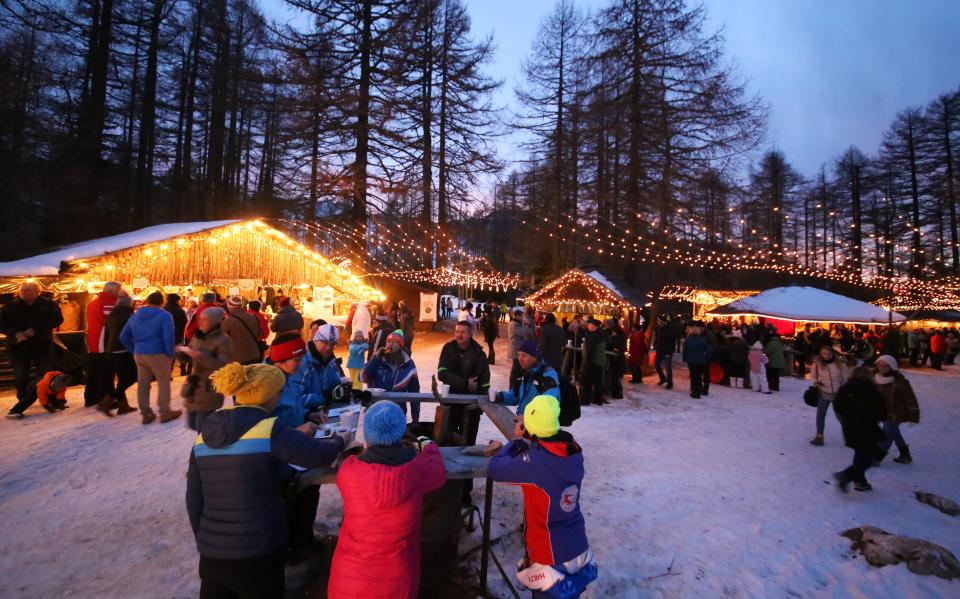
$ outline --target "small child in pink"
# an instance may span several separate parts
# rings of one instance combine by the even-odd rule
[[[763,350],[761,343],[757,340],[750,348],[748,359],[750,367],[750,377],[753,390],[766,394],[770,394],[766,373],[766,365],[769,361]]]

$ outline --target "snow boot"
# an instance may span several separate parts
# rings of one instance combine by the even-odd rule
[[[150,424],[156,420],[156,415],[151,413],[152,414],[147,414],[142,416],[142,425],[146,425]]]
[[[865,480],[863,481],[858,481],[854,482],[854,489],[861,492],[870,491],[872,490],[872,486]]]
[[[851,481],[849,477],[844,470],[833,474],[834,479],[837,481],[838,488],[841,492],[846,493],[848,492],[848,487]]]
[[[670,381],[666,383],[665,389],[673,389],[673,385],[672,381]]]
[[[129,405],[128,401],[125,397],[121,397],[118,403],[117,415],[122,415],[133,412],[137,411],[137,409]]]
[[[823,434],[817,433],[814,438],[810,441],[810,444],[816,446],[823,446],[824,444],[824,439]]]
[[[17,412],[9,412],[5,415],[7,419],[16,420],[20,420],[24,418],[25,417],[23,413]]]
[[[107,396],[97,404],[96,409],[100,412],[104,414],[109,417],[113,417],[114,415],[112,412],[113,409],[117,408],[117,403],[115,399],[111,396]]]
[[[903,448],[899,448],[900,450],[900,455],[892,461],[897,463],[904,464],[908,464],[912,463],[912,457],[908,446],[904,446]]]
[[[166,423],[178,419],[182,414],[182,410],[170,410],[168,413],[160,415],[160,423]],[[416,420],[413,421],[416,422]]]

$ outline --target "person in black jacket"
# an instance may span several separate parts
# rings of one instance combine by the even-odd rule
[[[35,378],[40,378],[52,368],[50,357],[52,345],[52,331],[64,321],[59,305],[51,300],[40,296],[41,288],[37,282],[25,282],[20,286],[19,297],[4,306],[0,312],[0,327],[5,335],[11,364],[14,374],[18,400],[25,399],[27,387],[31,379],[31,367],[36,367]]]
[[[376,328],[370,330],[368,342],[369,346],[367,358],[367,362],[371,360],[380,348],[386,347],[386,338],[395,330],[392,326],[392,323],[386,313],[379,310],[375,317],[377,324]]]
[[[116,377],[116,381],[112,388],[110,394],[98,403],[97,409],[107,415],[112,416],[111,410],[117,409],[117,415],[127,414],[137,410],[128,404],[126,390],[136,382],[138,373],[136,364],[132,354],[124,347],[120,340],[120,334],[129,319],[133,314],[132,299],[129,295],[123,294],[117,297],[116,304],[107,317],[104,324],[104,353],[111,372],[111,383]],[[183,333],[181,328],[181,339]]]
[[[540,353],[546,363],[553,368],[558,373],[562,372],[563,362],[563,350],[566,340],[566,333],[563,328],[556,324],[556,316],[552,313],[547,313],[545,317],[545,321],[540,330]]]
[[[438,364],[438,377],[441,382],[450,384],[450,394],[485,394],[489,391],[490,379],[489,365],[481,345],[472,338],[472,328],[469,322],[459,322],[454,329],[455,338],[444,345],[441,351]],[[475,443],[479,421],[479,409],[474,413],[466,411],[466,406],[450,406],[451,430],[464,435],[464,441],[469,444]]]
[[[623,393],[622,378],[626,370],[626,357],[627,341],[626,334],[616,319],[609,319],[604,322],[605,328],[605,332],[608,337],[607,349],[615,354],[609,358],[610,380],[610,397],[614,399],[623,399]]]
[[[309,422],[295,429],[270,415],[285,381],[284,373],[277,367],[266,364],[243,365],[232,363],[211,374],[211,381],[220,393],[236,396],[238,406],[232,409],[220,410],[207,417],[189,457],[186,497],[187,512],[200,555],[201,597],[284,597],[284,561],[288,534],[281,490],[281,477],[288,463],[311,468],[331,465],[351,438],[350,432],[327,440],[312,438],[317,425]]]
[[[182,345],[184,340],[184,334],[188,320],[186,313],[180,305],[181,298],[178,294],[172,293],[166,295],[166,302],[163,307],[164,310],[171,314],[174,324],[174,331],[175,345]],[[181,359],[182,354],[178,354],[178,358],[175,362],[175,364],[179,363],[179,369],[181,377],[187,375],[187,359]]]
[[[666,384],[666,389],[673,389],[672,366],[672,354],[674,353],[677,338],[673,327],[662,315],[659,319],[659,325],[655,332],[654,344],[655,356],[654,366],[659,378],[658,385]],[[662,370],[661,365],[665,366],[666,372]]]
[[[865,477],[866,470],[870,468],[878,458],[880,451],[878,447],[884,436],[879,424],[886,419],[886,404],[883,396],[874,381],[873,373],[869,368],[861,366],[853,370],[849,380],[838,389],[834,401],[834,407],[842,428],[845,444],[854,450],[853,462],[847,469],[833,474],[841,491],[846,492],[848,485],[853,481],[855,490],[866,491],[873,489]]]
[[[495,354],[494,345],[495,341],[499,336],[499,324],[498,317],[493,314],[489,306],[487,306],[478,326],[482,330],[488,349],[487,356],[489,365],[495,365]]]

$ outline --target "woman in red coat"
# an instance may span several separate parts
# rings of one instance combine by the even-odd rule
[[[425,437],[421,437],[421,451],[401,444],[406,426],[406,416],[399,406],[389,401],[379,401],[365,412],[363,429],[366,448],[360,455],[347,458],[339,469],[336,484],[343,498],[344,517],[332,563],[328,591],[330,599],[416,599],[418,592],[420,573],[420,534],[422,499],[423,495],[442,486],[446,479],[443,461],[438,448]]]
[[[635,384],[642,382],[642,366],[649,348],[646,342],[644,333],[642,326],[638,321],[632,325],[632,329],[629,340],[629,350],[628,365],[632,373],[632,377],[629,382]]]

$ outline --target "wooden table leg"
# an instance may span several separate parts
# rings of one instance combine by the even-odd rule
[[[487,582],[488,566],[490,546],[490,536],[492,503],[493,481],[487,477],[486,482],[484,505],[484,512],[482,526],[482,538],[481,555],[480,576],[481,596],[487,597]]]

